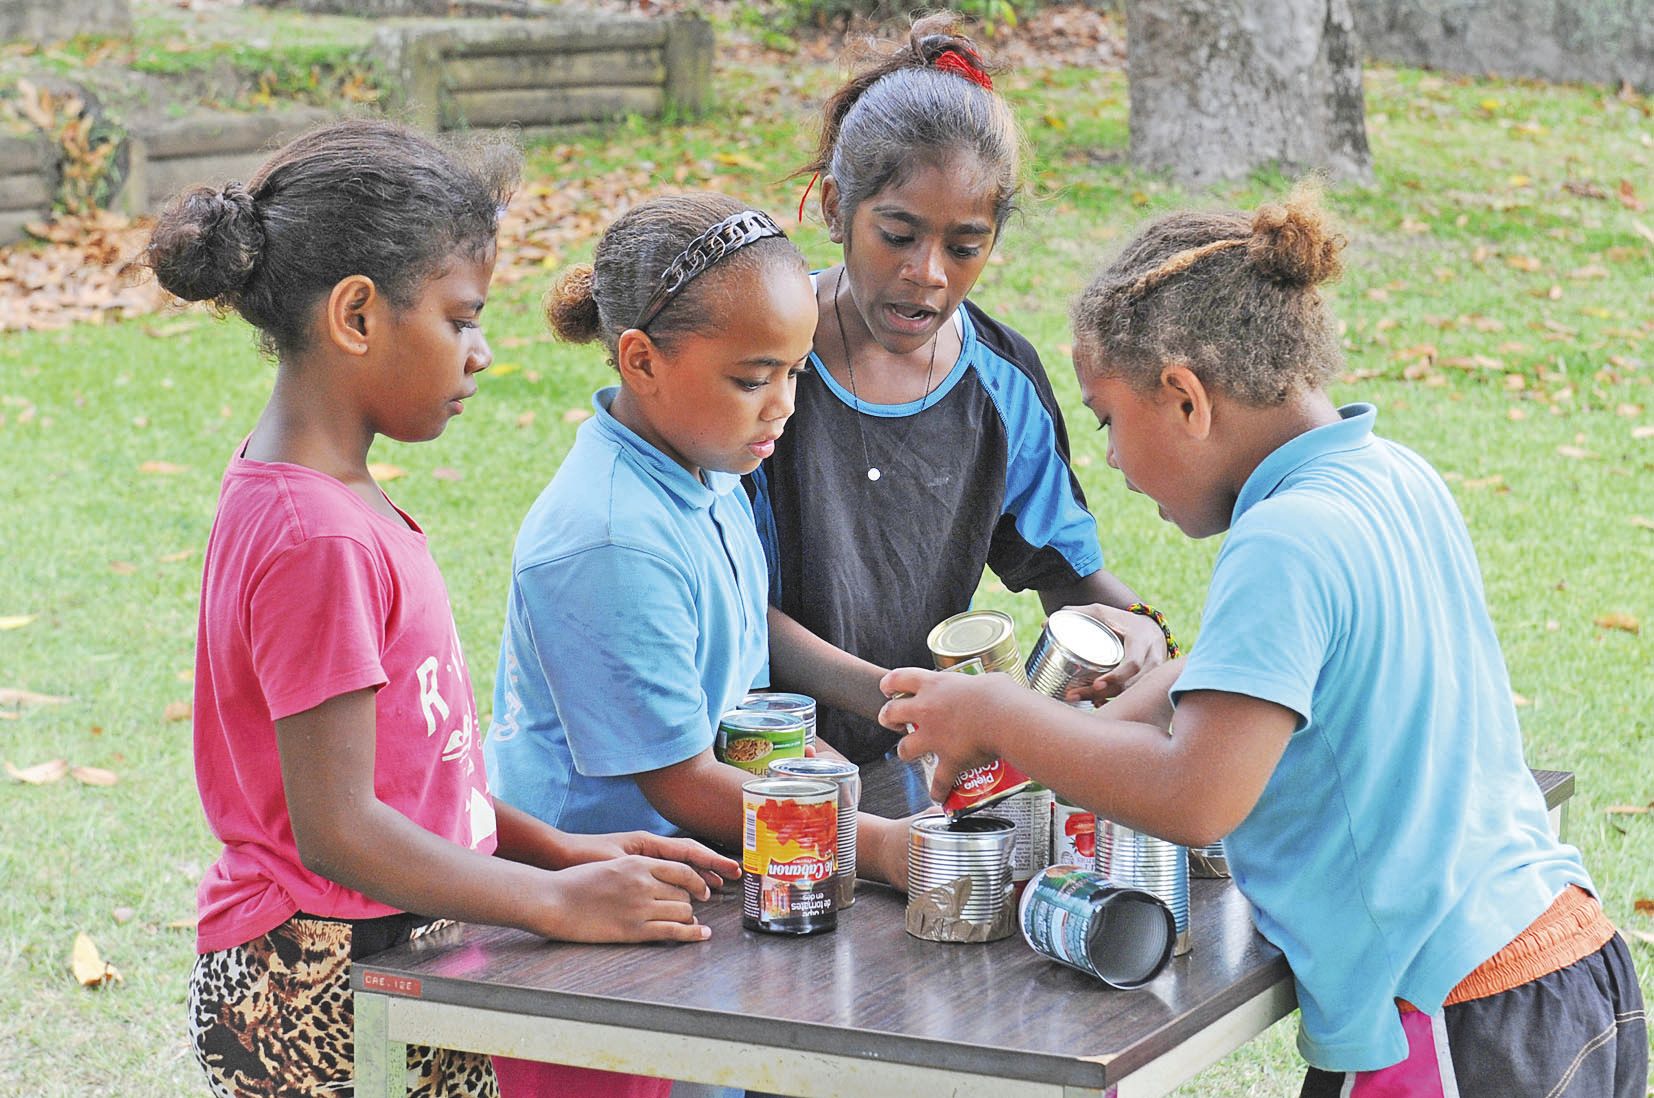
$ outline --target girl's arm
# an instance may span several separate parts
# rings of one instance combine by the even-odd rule
[[[887,670],[844,651],[817,636],[781,610],[771,606],[768,611],[771,676],[774,689],[798,691],[812,697],[820,704],[875,720],[885,699],[879,688],[879,680]]]
[[[276,721],[277,742],[289,816],[301,861],[307,869],[390,906],[430,916],[517,927],[550,938],[585,941],[701,940],[708,929],[695,923],[690,900],[709,898],[709,887],[689,864],[634,856],[581,865],[555,873],[475,852],[429,832],[378,799],[374,790],[376,707],[372,688],[337,696],[311,709]]]
[[[1296,714],[1284,707],[1242,695],[1198,690],[1182,696],[1168,731],[1159,722],[1113,717],[1114,702],[1100,713],[1078,710],[1032,692],[1003,675],[965,676],[906,668],[891,672],[883,681],[885,691],[913,696],[892,698],[880,720],[895,731],[914,726],[899,746],[900,756],[911,759],[931,752],[939,757],[932,795],[944,794],[958,772],[1000,756],[1067,798],[1110,819],[1178,843],[1201,846],[1219,840],[1245,818],[1261,794],[1299,721]],[[1156,717],[1151,694],[1132,698],[1119,716]],[[1174,665],[1147,678],[1142,689],[1164,691],[1179,669]]]
[[[690,839],[660,836],[643,831],[589,835],[564,832],[496,798],[494,802],[498,841],[495,856],[553,871],[633,854],[682,862],[694,866],[711,887],[719,887],[724,881],[740,876],[740,864]]]
[[[1068,585],[1043,589],[1038,592],[1043,608],[1047,614],[1064,607],[1100,604],[1123,609],[1139,600],[1132,589],[1106,569],[1101,569]]]
[[[754,775],[717,760],[710,748],[683,762],[633,776],[654,809],[679,828],[731,849],[740,849],[743,839],[743,808],[742,785]],[[909,822],[858,813],[858,875],[886,882],[899,889],[906,889],[906,839]]]

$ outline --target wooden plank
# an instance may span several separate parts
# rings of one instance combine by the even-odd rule
[[[646,116],[660,115],[663,103],[663,93],[660,87],[626,86],[603,87],[457,92],[451,96],[452,109],[444,109],[444,127],[497,127],[513,125],[536,126],[625,117],[634,113]]]
[[[452,59],[445,64],[444,75],[448,88],[454,93],[508,89],[524,89],[600,85],[661,85],[665,79],[666,69],[661,50],[655,49],[627,49],[560,53],[531,52]]]

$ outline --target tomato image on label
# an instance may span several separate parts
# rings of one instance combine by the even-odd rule
[[[1064,826],[1066,836],[1077,853],[1086,858],[1094,858],[1096,842],[1096,823],[1094,814],[1088,813],[1069,814]]]

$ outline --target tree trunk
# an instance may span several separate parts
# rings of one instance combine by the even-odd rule
[[[1320,168],[1336,179],[1371,180],[1370,155],[1365,133],[1360,50],[1349,0],[1127,0],[1127,32],[1131,156],[1136,165],[1152,170],[1169,170],[1180,183],[1199,186],[1242,176],[1263,165],[1277,165],[1290,174]]]

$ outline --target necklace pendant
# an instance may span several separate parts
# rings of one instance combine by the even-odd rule
[[[881,477],[881,471],[876,467],[870,467],[867,471],[867,477],[869,481],[878,481]]]

